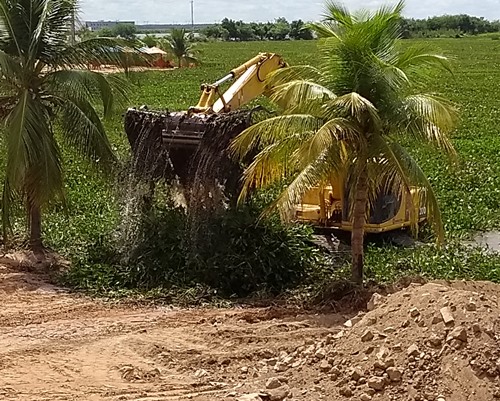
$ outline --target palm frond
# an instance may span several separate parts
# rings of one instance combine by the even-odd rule
[[[302,142],[293,154],[292,159],[298,168],[303,168],[324,156],[324,151],[328,152],[329,158],[332,167],[344,164],[354,145],[358,146],[366,140],[359,133],[356,128],[348,119],[342,118],[333,118],[325,123],[315,132],[310,133]]]
[[[295,80],[276,86],[271,89],[271,94],[270,99],[283,109],[284,114],[311,114],[320,117],[322,106],[326,101],[335,99],[336,95],[327,88],[315,82],[303,80]]]
[[[81,155],[93,163],[97,163],[107,170],[116,159],[103,125],[92,104],[83,97],[68,96],[64,98],[58,97],[52,97],[50,100],[58,105],[60,117],[58,120],[60,126],[63,139]]]
[[[292,155],[304,140],[304,135],[298,134],[293,134],[282,138],[262,149],[250,164],[245,170],[242,177],[243,186],[239,199],[240,203],[244,201],[252,188],[264,188],[272,184],[281,180],[291,173],[295,172],[297,168],[294,164],[294,159]]]
[[[265,147],[290,136],[290,135],[311,132],[315,132],[323,123],[313,116],[306,114],[291,114],[270,118],[253,125],[242,132],[233,140],[230,146],[230,151],[232,155],[238,158],[243,158],[258,146]]]
[[[382,121],[377,109],[372,102],[355,92],[351,92],[327,102],[325,109],[326,112],[335,115],[350,118],[363,126],[370,125],[370,131],[377,131],[381,129],[382,125]]]
[[[395,63],[396,67],[402,70],[413,70],[422,67],[440,68],[446,71],[452,73],[451,65],[448,58],[442,55],[429,53],[427,47],[417,46],[411,46],[399,54]]]
[[[282,220],[287,221],[292,217],[292,213],[296,205],[301,203],[303,197],[306,192],[315,186],[327,182],[335,168],[332,165],[331,160],[328,156],[328,151],[325,151],[322,155],[311,163],[300,170],[293,180],[283,191],[273,203],[264,211],[264,215],[269,213],[276,209],[279,211]]]
[[[60,152],[49,124],[50,119],[48,114],[48,110],[32,97],[27,89],[21,95],[18,102],[6,118],[6,142],[7,146],[6,183],[4,190],[24,192],[40,206],[56,195],[62,195],[62,168],[60,160]],[[10,195],[4,193],[4,199],[8,199]],[[8,208],[8,204],[3,206]]]
[[[404,101],[403,113],[400,124],[402,131],[407,133],[418,140],[429,143],[443,150],[452,155],[455,154],[454,148],[447,134],[456,126],[457,116],[457,110],[450,102],[443,98],[431,95],[421,94],[408,96]]]
[[[323,19],[327,21],[332,21],[340,25],[348,27],[352,26],[354,22],[353,16],[346,7],[342,4],[338,2],[330,0],[326,2],[325,11],[323,15]]]
[[[97,103],[101,103],[103,107],[104,116],[108,117],[112,115],[114,105],[116,101],[123,104],[127,98],[128,91],[130,87],[129,82],[116,74],[106,76],[98,72],[87,70],[61,70],[47,74],[44,78],[43,87],[50,93],[56,94],[60,97],[69,97],[69,99],[84,98],[91,99]]]
[[[88,39],[67,47],[47,61],[50,66],[67,69],[72,67],[87,68],[90,64],[95,63],[107,65],[114,65],[126,69],[133,63],[138,63],[144,61],[144,56],[136,49],[129,47],[127,43],[123,40],[114,38],[99,38]]]

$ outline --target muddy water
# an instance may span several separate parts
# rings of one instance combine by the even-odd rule
[[[476,234],[472,240],[464,242],[467,245],[478,246],[486,249],[492,252],[500,252],[500,231],[490,231]]]

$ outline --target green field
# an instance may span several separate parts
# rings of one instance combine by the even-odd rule
[[[500,281],[500,259],[478,251],[467,252],[455,242],[460,238],[465,238],[476,232],[500,228],[500,94],[497,87],[500,77],[500,42],[485,38],[477,39],[437,39],[425,42],[417,40],[406,41],[403,45],[414,44],[427,46],[452,58],[453,75],[442,73],[429,83],[428,91],[437,92],[456,103],[460,111],[461,120],[452,138],[458,153],[458,160],[452,165],[430,149],[412,148],[436,190],[444,218],[447,236],[452,245],[440,251],[429,245],[415,251],[371,246],[368,253],[368,274],[381,282],[405,274],[422,274],[436,277],[488,279]],[[134,74],[134,84],[129,101],[130,107],[146,104],[152,108],[182,110],[197,102],[200,83],[213,81],[223,76],[233,67],[247,60],[260,51],[278,52],[291,64],[308,63],[315,65],[316,51],[315,42],[248,42],[244,43],[208,43],[200,45],[202,65],[196,68],[161,72],[146,72]],[[96,175],[90,168],[67,152],[66,159],[68,210],[67,214],[55,204],[46,215],[45,233],[48,245],[70,257],[84,258],[90,249],[99,247],[99,240],[113,232],[120,220],[115,193],[117,183]],[[109,135],[122,160],[128,159],[128,146],[122,127],[122,115],[126,104],[107,125]]]

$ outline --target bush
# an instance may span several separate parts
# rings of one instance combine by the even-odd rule
[[[89,246],[80,258],[74,258],[72,267],[64,278],[67,283],[78,288],[100,292],[127,289],[151,290],[157,288],[188,288],[200,285],[210,287],[223,296],[247,296],[257,292],[277,294],[298,284],[312,272],[321,259],[320,253],[309,242],[312,231],[304,226],[285,226],[276,218],[259,219],[259,206],[248,205],[239,209],[227,211],[204,222],[202,226],[188,228],[186,215],[183,209],[164,204],[155,206],[138,218],[134,234],[124,241],[122,235],[100,239]],[[203,235],[193,242],[191,236],[193,229],[202,231]]]

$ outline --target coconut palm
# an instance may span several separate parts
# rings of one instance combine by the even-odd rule
[[[289,218],[295,204],[299,204],[304,193],[312,187],[330,183],[333,176],[345,177],[351,189],[349,202],[352,222],[352,279],[359,284],[363,278],[363,256],[364,228],[370,204],[382,185],[388,190],[400,191],[416,185],[425,189],[422,194],[438,239],[443,240],[443,229],[436,198],[424,173],[402,144],[401,140],[431,144],[449,154],[455,153],[447,135],[455,124],[456,111],[449,102],[433,94],[415,93],[430,76],[429,71],[434,68],[448,69],[447,59],[416,47],[401,49],[399,45],[402,3],[373,12],[365,11],[350,13],[340,4],[328,2],[324,20],[311,26],[321,39],[319,47],[320,56],[318,68],[309,65],[288,67],[277,72],[270,78],[271,98],[281,109],[280,115],[260,122],[241,133],[232,144],[233,153],[242,158],[259,146],[260,152],[244,172],[244,185],[240,200],[244,199],[250,188],[267,186],[290,175],[291,182],[271,206],[279,210],[284,219]]]
[[[165,40],[161,42],[160,47],[162,47],[162,50],[166,51],[172,54],[177,60],[179,69],[184,64],[190,64],[188,63],[198,64],[199,61],[196,57],[196,52],[192,43],[190,43],[188,36],[185,29],[173,29],[170,36]]]
[[[85,69],[91,62],[108,63],[120,63],[121,54],[114,41],[107,39],[91,39],[72,45],[68,44],[71,22],[77,7],[74,0],[0,0],[0,119],[4,122],[5,156],[6,162],[2,201],[2,211],[4,236],[8,230],[11,205],[15,199],[22,199],[27,209],[31,245],[35,248],[41,248],[41,211],[43,206],[53,199],[63,199],[63,162],[61,156],[61,146],[69,145],[83,156],[101,166],[106,167],[114,160],[114,155],[95,105],[101,104],[104,115],[110,115],[115,97],[124,95],[124,80],[116,76],[105,76]]]

